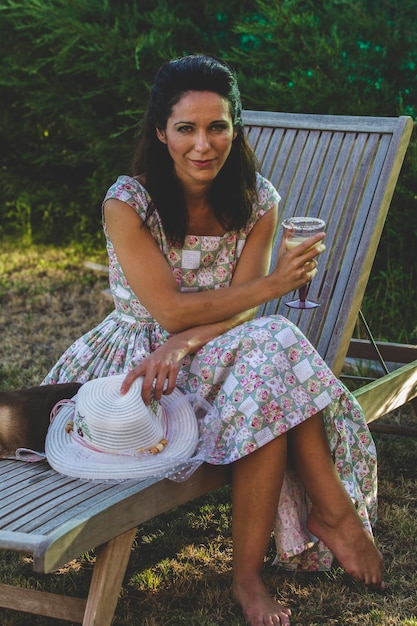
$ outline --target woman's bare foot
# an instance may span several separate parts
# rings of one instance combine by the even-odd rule
[[[337,525],[329,524],[319,515],[317,511],[313,508],[307,521],[308,530],[324,542],[332,552],[344,570],[355,579],[383,590],[385,586],[383,579],[383,557],[375,545],[372,538],[362,524],[354,509],[338,521]]]
[[[251,626],[289,626],[290,620],[291,610],[286,608],[272,599],[261,577],[254,578],[246,584],[241,584],[235,581],[233,585],[233,595],[236,603],[240,605],[247,623]]]

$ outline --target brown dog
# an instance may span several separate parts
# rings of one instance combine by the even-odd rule
[[[12,391],[0,391],[0,458],[14,456],[17,448],[28,448],[40,452],[44,451],[45,439],[49,424],[51,410],[59,400],[72,398],[77,392],[81,383],[65,383],[61,384],[40,386]]]

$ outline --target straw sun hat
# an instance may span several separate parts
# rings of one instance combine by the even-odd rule
[[[72,400],[58,404],[53,412],[54,416],[48,431],[45,444],[45,451],[48,462],[57,472],[74,477],[100,480],[142,479],[154,476],[167,476],[181,466],[193,455],[198,439],[197,422],[194,411],[186,397],[176,388],[171,395],[162,396],[160,403],[154,402],[148,408],[141,398],[142,380],[137,378],[125,395],[121,395],[120,388],[125,374],[91,380],[83,385]]]

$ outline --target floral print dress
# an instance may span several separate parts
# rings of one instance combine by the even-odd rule
[[[375,447],[357,401],[334,375],[299,329],[283,316],[260,317],[236,327],[211,341],[184,360],[177,382],[178,387],[195,402],[200,435],[192,469],[205,461],[212,464],[228,464],[252,452],[322,410],[329,444],[337,470],[368,531],[376,518],[376,458]],[[65,352],[44,380],[43,385],[75,381],[83,383],[91,379],[130,371],[148,354],[166,341],[169,335],[152,317],[129,287],[104,225],[109,259],[110,283],[115,308],[100,324],[80,338]],[[252,218],[244,231],[227,233],[222,236],[186,236],[183,248],[177,248],[168,241],[157,212],[153,213],[147,225],[164,255],[181,290],[192,291],[223,288],[229,285],[247,236],[258,219],[278,203],[279,195],[269,181],[257,175],[258,201],[254,206]],[[310,534],[306,527],[310,502],[294,473],[288,468],[281,493],[274,530],[277,549],[276,562],[283,567],[315,570],[331,568],[333,556],[325,545]],[[115,198],[127,203],[144,219],[151,198],[138,180],[122,175],[109,189],[104,200]]]

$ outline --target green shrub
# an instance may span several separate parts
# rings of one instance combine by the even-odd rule
[[[417,117],[417,28],[417,6],[414,0],[406,0],[394,6],[391,0],[354,0],[347,2],[343,0],[286,0],[279,2],[256,0],[257,11],[248,15],[234,28],[242,38],[240,47],[233,50],[232,59],[240,67],[240,84],[243,90],[248,108],[307,113],[395,116],[401,113]]]
[[[417,5],[414,0],[393,4],[391,0],[237,0],[201,2],[191,0],[2,0],[0,7],[0,184],[3,192],[0,207],[0,236],[18,236],[27,242],[101,244],[100,203],[107,188],[118,175],[128,171],[135,138],[136,126],[146,105],[150,85],[158,65],[170,57],[200,51],[214,53],[232,63],[237,69],[245,108],[308,113],[417,116]],[[415,245],[417,234],[417,137],[415,133],[403,168],[381,242],[364,305],[378,336],[391,336],[401,314],[401,338],[406,341],[416,341],[417,298],[399,294],[399,284],[406,288],[416,283]],[[386,305],[383,312],[374,309],[372,297],[376,290]],[[397,287],[388,292],[388,282]]]
[[[170,57],[200,50],[215,51],[228,36],[224,20],[228,19],[224,11],[218,15],[222,2],[213,0],[209,3],[171,2],[167,0],[24,0],[4,0],[0,7],[0,47],[2,62],[0,69],[0,96],[3,106],[0,115],[0,173],[4,204],[0,209],[2,234],[18,229],[18,203],[23,193],[29,205],[34,239],[44,242],[73,240],[92,235],[100,228],[100,203],[106,189],[117,175],[128,170],[133,149],[135,126],[147,103],[149,86],[159,65]],[[234,0],[224,10],[237,15],[244,5]]]

